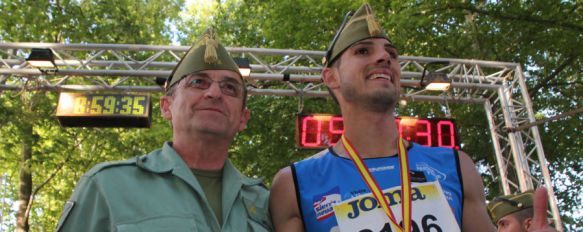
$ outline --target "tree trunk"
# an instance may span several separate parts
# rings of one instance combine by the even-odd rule
[[[31,124],[26,124],[22,130],[22,141],[21,159],[20,177],[19,198],[18,202],[19,204],[18,210],[16,218],[17,219],[16,232],[29,232],[29,227],[27,209],[31,196],[32,190],[32,185],[31,164],[33,135],[32,126]]]

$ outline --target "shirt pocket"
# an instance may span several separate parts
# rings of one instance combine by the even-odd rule
[[[246,221],[248,221],[248,230],[246,231],[253,232],[265,232],[272,231],[267,226],[261,223],[260,223],[252,218],[250,218]]]
[[[198,232],[195,222],[194,216],[190,217],[168,216],[164,216],[162,217],[158,217],[141,220],[137,222],[132,223],[120,224],[116,226],[116,232],[165,232],[169,231],[186,232]]]
[[[271,231],[269,223],[270,218],[269,217],[268,210],[255,204],[256,203],[248,200],[244,198],[243,200],[247,213],[247,217],[248,231],[257,232]]]

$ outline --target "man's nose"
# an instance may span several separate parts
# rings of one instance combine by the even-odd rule
[[[205,90],[205,97],[213,98],[217,98],[222,97],[222,91],[218,82],[213,82],[209,87],[209,88]]]
[[[377,63],[382,63],[386,62],[390,64],[391,62],[390,55],[388,51],[387,51],[383,48],[384,49],[380,49],[378,53],[377,51],[377,55],[376,59]]]

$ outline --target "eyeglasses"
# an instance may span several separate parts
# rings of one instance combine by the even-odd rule
[[[201,77],[193,77],[187,84],[188,87],[197,88],[195,89],[205,90],[209,88],[215,81],[219,84],[220,89],[223,94],[233,97],[237,97],[237,98],[241,96],[243,91],[243,85],[234,80],[230,79],[225,79],[220,81],[216,81],[209,78]]]

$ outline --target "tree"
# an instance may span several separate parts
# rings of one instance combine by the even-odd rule
[[[86,169],[96,163],[106,160],[113,160],[140,154],[152,148],[148,141],[152,139],[158,141],[168,134],[156,134],[139,138],[140,130],[104,129],[87,130],[83,129],[64,129],[59,127],[53,115],[57,97],[55,93],[34,92],[24,91],[20,93],[4,93],[0,96],[2,107],[0,118],[4,126],[0,129],[9,139],[3,142],[0,158],[13,161],[2,166],[2,173],[14,177],[19,169],[20,181],[18,201],[19,207],[16,216],[16,231],[27,231],[31,228],[54,228],[64,201],[70,194],[74,184]],[[120,43],[161,44],[170,42],[169,29],[166,24],[172,22],[177,16],[183,1],[106,1],[36,1],[22,0],[18,1],[0,2],[0,11],[6,14],[0,21],[0,39],[4,41],[24,41],[78,43],[90,41],[94,43]],[[20,160],[15,160],[14,155],[20,153]],[[34,85],[34,80],[22,80]],[[35,207],[33,199],[40,199]],[[106,140],[116,138],[121,138],[117,140]]]
[[[47,1],[43,2],[20,0],[0,3],[0,11],[6,14],[0,20],[0,40],[10,42],[22,41],[41,42],[168,44],[175,40],[189,46],[206,26],[214,25],[220,33],[220,39],[226,46],[318,50],[326,49],[346,11],[357,8],[361,3],[345,0],[330,0],[268,1],[248,0],[216,1],[185,6],[183,1],[104,1]],[[528,86],[538,118],[544,118],[581,107],[583,36],[583,5],[578,1],[419,1],[371,1],[377,16],[400,52],[405,55],[492,60],[521,63],[526,72]],[[20,192],[36,199],[31,206],[30,226],[33,231],[54,228],[63,205],[81,175],[97,162],[117,160],[149,152],[170,138],[170,129],[156,113],[152,129],[112,129],[60,128],[53,115],[57,96],[52,92],[0,92],[0,132],[3,139],[0,143],[0,174],[6,174],[11,184],[7,196],[15,202]],[[297,149],[294,139],[294,117],[302,104],[304,113],[340,113],[332,99],[276,97],[251,96],[248,103],[253,115],[247,129],[239,135],[232,147],[230,159],[247,175],[265,177],[268,184],[277,170],[317,151]],[[579,114],[539,126],[552,173],[562,173],[555,180],[561,215],[568,229],[580,230],[583,226],[578,206],[582,199],[583,181],[581,174],[583,160],[581,131],[583,116]],[[465,151],[486,167],[495,164],[492,146],[486,142],[487,123],[481,106],[451,105],[450,113],[457,121]],[[430,103],[415,103],[398,109],[399,115],[428,115],[442,117],[446,114]],[[500,191],[494,172],[483,174],[490,200]],[[18,188],[20,169],[31,174],[23,176],[28,187]],[[276,88],[282,82],[264,81],[254,84]]]

